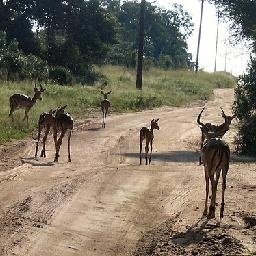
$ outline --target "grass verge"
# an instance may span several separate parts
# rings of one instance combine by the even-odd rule
[[[233,77],[226,74],[220,73],[211,74],[203,72],[198,73],[183,71],[166,71],[157,69],[153,69],[144,73],[143,91],[139,91],[135,89],[135,71],[119,67],[105,66],[97,69],[106,77],[108,85],[104,90],[112,90],[110,97],[112,110],[119,112],[138,111],[163,106],[181,106],[197,100],[207,100],[212,97],[214,88],[229,88],[234,87],[235,81]],[[0,145],[15,139],[19,139],[23,138],[36,128],[39,114],[50,109],[58,106],[67,104],[69,112],[76,118],[86,118],[88,109],[93,108],[99,108],[101,99],[100,89],[102,85],[90,86],[71,86],[73,87],[53,85],[49,84],[45,86],[46,90],[43,96],[43,101],[38,101],[29,114],[29,119],[30,127],[26,129],[26,125],[22,120],[25,111],[19,110],[14,112],[15,122],[11,122],[8,116],[9,110],[9,97],[14,93],[22,93],[33,96],[33,85],[31,82],[13,83],[0,82],[0,105],[1,109],[0,116]]]

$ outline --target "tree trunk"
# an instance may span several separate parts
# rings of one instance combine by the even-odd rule
[[[204,0],[202,0],[201,3],[201,12],[200,23],[199,28],[198,43],[197,49],[196,62],[196,74],[198,71],[198,64],[199,52],[200,46],[201,36],[201,32],[202,22],[203,14]]]
[[[217,61],[218,49],[218,45],[219,31],[219,23],[220,15],[218,10],[217,15],[217,19],[218,19],[217,23],[217,27],[216,40],[216,46],[215,59],[214,72],[216,72],[217,68]]]
[[[139,25],[138,44],[138,55],[137,68],[136,87],[137,89],[142,90],[142,76],[143,62],[144,44],[144,23],[145,9],[145,5],[146,1],[145,0],[141,0],[140,16],[139,21]]]

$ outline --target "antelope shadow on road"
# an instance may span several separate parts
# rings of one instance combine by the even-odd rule
[[[186,163],[190,163],[197,162],[198,164],[198,158],[199,160],[200,153],[196,151],[170,151],[168,152],[164,152],[152,153],[152,161],[167,162]],[[244,155],[231,154],[231,158],[230,163],[239,163],[252,162],[256,162],[256,158],[255,157],[243,156]],[[126,153],[120,154],[125,157],[131,158],[135,158],[139,159],[140,155],[139,152],[128,152]],[[144,160],[144,152],[142,156]]]

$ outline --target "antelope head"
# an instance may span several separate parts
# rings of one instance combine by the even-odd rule
[[[152,119],[151,122],[151,129],[153,130],[154,129],[159,130],[160,129],[158,124],[159,118],[157,119]]]
[[[59,107],[55,110],[54,109],[53,113],[55,116],[56,117],[62,114],[64,114],[65,108],[66,110],[67,105],[63,105],[65,106]]]
[[[45,90],[42,86],[41,84],[39,90],[36,85],[35,83],[34,90],[34,97],[33,97],[35,100],[40,99],[38,100],[42,100],[42,94]]]
[[[210,123],[205,123],[204,125],[204,123],[200,121],[201,117],[202,114],[205,108],[204,106],[203,108],[199,114],[197,118],[197,123],[198,123],[201,130],[204,135],[208,138],[213,137],[214,135],[215,126]]]
[[[101,90],[101,94],[103,95],[104,99],[107,99],[108,95],[111,94],[112,91],[109,91],[105,93]]]

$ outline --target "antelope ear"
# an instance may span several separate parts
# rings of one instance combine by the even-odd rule
[[[112,91],[108,91],[110,92],[107,92],[107,94],[111,94]]]
[[[154,121],[158,122],[159,120],[159,118],[158,118]]]
[[[34,88],[34,92],[38,91],[38,89],[36,84],[35,82]]]
[[[65,105],[60,108],[62,110],[63,110],[68,106],[66,105]]]
[[[45,90],[40,83],[40,91],[42,92],[46,91]]]

